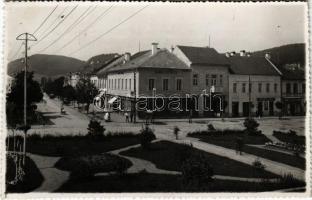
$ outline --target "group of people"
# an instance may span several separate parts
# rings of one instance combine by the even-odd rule
[[[126,119],[126,123],[133,122],[134,122],[134,115],[132,111],[125,111],[124,114]]]

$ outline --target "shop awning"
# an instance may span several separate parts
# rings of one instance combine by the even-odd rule
[[[108,102],[108,104],[110,104],[114,103],[117,99],[119,97],[115,97],[111,98]]]

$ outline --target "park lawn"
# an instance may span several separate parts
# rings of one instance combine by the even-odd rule
[[[122,148],[128,146],[138,144],[139,140],[138,136],[130,134],[117,134],[116,136],[100,137],[96,137],[94,138],[86,136],[46,136],[42,137],[36,136],[29,137],[27,140],[27,152],[40,155],[47,156],[55,156],[59,157],[68,156],[74,156],[82,154],[97,154],[113,150]],[[14,141],[11,138],[10,141]],[[10,145],[11,148],[14,145]]]
[[[300,157],[267,149],[258,148],[253,146],[248,146],[248,144],[264,144],[265,142],[266,141],[262,138],[266,136],[244,136],[243,139],[245,145],[244,146],[242,150],[242,151],[246,153],[255,155],[259,157],[265,158],[271,160],[282,163],[302,169],[305,169],[305,165],[306,161],[305,158]],[[218,136],[206,134],[190,134],[187,136],[197,138],[204,142],[232,149],[236,149],[236,140],[237,136],[233,136],[232,134],[227,135],[225,134],[221,136]]]
[[[119,154],[123,155],[140,158],[151,162],[155,164],[157,168],[173,171],[181,171],[181,166],[183,162],[183,154],[185,145],[183,145],[167,141],[161,141],[152,143],[152,149],[148,150],[144,149],[140,147],[130,149]],[[249,165],[218,155],[209,153],[199,150],[195,148],[191,148],[191,156],[197,154],[203,154],[210,162],[213,169],[215,175],[222,175],[229,176],[255,178],[259,177],[264,178],[276,178],[279,176],[269,172],[265,171],[260,174],[255,172],[253,168]]]
[[[275,131],[274,133],[273,131],[273,136],[277,138],[279,140],[286,143],[296,144],[301,145],[305,145],[306,141],[306,140],[305,136],[294,135],[286,134],[288,133],[279,132]]]
[[[28,157],[26,157],[26,159],[25,163],[26,163],[24,180],[16,185],[14,185],[6,184],[6,193],[23,193],[30,192],[35,189],[41,185],[44,179],[42,175],[34,162]],[[6,181],[12,181],[15,177],[15,164],[12,158],[11,157],[7,157]]]
[[[114,175],[94,177],[91,179],[80,181],[71,179],[62,185],[56,192],[69,192],[73,193],[78,192],[86,193],[91,192],[162,192],[257,192],[270,191],[294,187],[294,185],[287,185],[279,183],[262,182],[258,183],[240,181],[220,180],[216,179],[200,188],[196,187],[191,188],[183,186],[182,175],[149,174],[151,173],[135,173],[137,174]],[[305,183],[296,181],[295,186],[300,187],[305,186]]]

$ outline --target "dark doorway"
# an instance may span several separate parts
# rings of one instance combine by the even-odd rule
[[[262,101],[259,101],[257,107],[257,115],[259,116],[263,116],[263,105]]]
[[[243,115],[244,117],[248,117],[249,115],[249,102],[243,102]]]
[[[238,117],[239,115],[239,102],[232,102],[232,116],[234,117]]]
[[[274,103],[275,102],[271,101],[269,103],[269,115],[272,116],[274,115]]]

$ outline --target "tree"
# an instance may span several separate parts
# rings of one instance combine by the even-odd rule
[[[86,104],[86,108],[87,114],[89,111],[89,107],[90,105],[93,101],[94,97],[98,94],[98,90],[93,83],[91,83],[90,79],[84,78],[80,78],[76,86],[76,92],[77,96],[76,96],[78,104],[79,103]]]
[[[14,81],[12,85],[11,92],[7,94],[7,98],[8,102],[11,102],[18,106],[23,106],[24,104],[24,72],[22,71],[16,75]],[[27,106],[29,106],[33,104],[33,103],[37,103],[41,101],[43,99],[43,95],[39,84],[37,81],[33,80],[33,72],[27,72]]]
[[[65,78],[63,76],[61,77],[60,77],[54,80],[52,86],[52,90],[54,94],[58,97],[62,99],[63,97],[63,90]]]
[[[76,100],[76,92],[75,88],[74,88],[70,85],[66,85],[68,86],[63,87],[62,92],[62,97],[64,100],[65,101],[71,101],[69,102]]]

